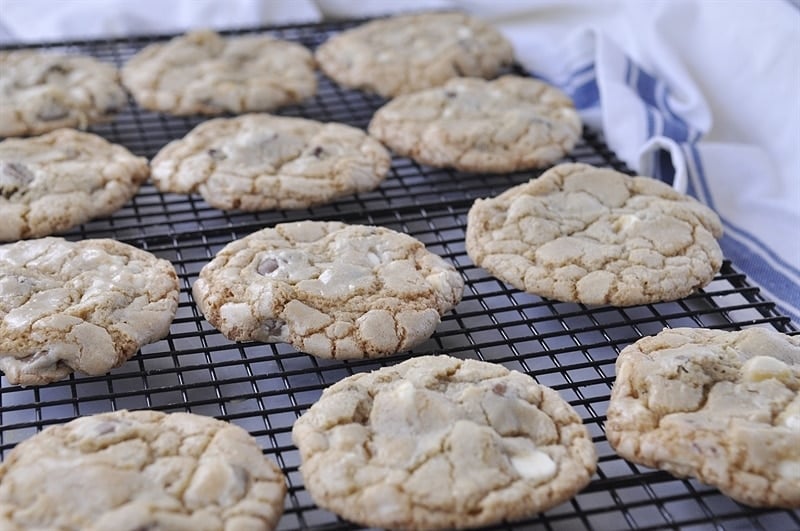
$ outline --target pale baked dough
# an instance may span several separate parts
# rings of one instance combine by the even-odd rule
[[[220,118],[203,122],[183,138],[170,143],[161,150],[152,161],[152,179],[157,188],[166,192],[186,193],[199,192],[210,205],[224,210],[239,209],[249,211],[271,209],[303,208],[332,201],[337,198],[359,192],[371,191],[379,185],[387,175],[391,161],[390,155],[380,143],[359,129],[347,125],[265,114],[251,114],[229,119]]]
[[[167,414],[154,411],[117,411],[78,418],[66,424],[50,427],[16,446],[0,466],[0,526],[4,531],[43,530],[76,531],[126,531],[149,530],[190,531],[268,531],[274,529],[282,513],[286,487],[282,472],[272,461],[264,457],[256,441],[240,427],[208,417],[186,413]]]
[[[147,159],[132,154],[125,147],[110,143],[100,136],[71,129],[60,129],[41,136],[29,138],[11,138],[0,142],[0,210],[2,217],[0,224],[0,242],[45,236],[63,231],[95,218],[109,215],[119,209],[135,195],[149,174]]]
[[[616,363],[616,378],[607,412],[606,431],[609,442],[621,456],[636,463],[665,470],[678,477],[693,477],[718,488],[725,494],[747,505],[792,508],[800,508],[800,336],[789,336],[767,328],[751,328],[736,333],[717,330],[681,328],[663,331],[655,336],[641,339],[621,352]]]
[[[343,86],[362,89],[390,97],[440,85],[453,77],[467,76],[492,78],[513,63],[513,50],[509,42],[493,27],[465,13],[426,13],[411,15],[402,15],[371,21],[360,26],[333,36],[316,50],[315,56],[320,67],[328,76]]]
[[[315,95],[317,85],[313,57],[310,51],[300,44],[277,39],[267,35],[223,36],[209,30],[199,30],[174,38],[168,42],[151,44],[140,51],[122,67],[122,81],[142,108],[177,115],[239,113],[251,111],[266,111],[298,102]]]
[[[581,135],[582,124],[571,100],[558,89],[538,80],[516,76],[504,76],[493,81],[471,78],[459,78],[448,81],[444,86],[425,90],[397,97],[376,111],[369,126],[369,132],[399,154],[428,165],[475,172],[509,172],[549,165],[570,152]]]
[[[526,183],[512,188],[493,198],[476,200],[468,214],[465,248],[473,262],[501,280],[530,293],[563,301],[624,306],[679,299],[708,284],[722,266],[722,254],[717,239],[723,234],[720,219],[711,209],[657,180],[645,177],[630,177],[613,170],[582,164],[564,164],[555,167]]]
[[[0,51],[0,137],[9,136],[35,135],[65,127],[86,128],[88,125],[109,120],[127,103],[127,95],[120,83],[118,70],[114,65],[103,62],[89,56],[60,54],[30,50]]]
[[[410,349],[431,336],[443,315],[459,303],[463,290],[463,280],[454,267],[412,237],[385,228],[330,222],[303,221],[276,225],[230,243],[201,271],[193,286],[194,300],[208,321],[230,339],[238,341],[288,342],[298,350],[323,358],[347,359],[385,356]]]
[[[0,245],[0,367],[9,382],[24,385],[39,385],[61,379],[76,371],[92,375],[104,374],[133,356],[142,345],[159,340],[167,334],[177,308],[179,292],[177,275],[171,263],[132,246],[110,239],[90,239],[72,243],[61,238],[50,237]]]
[[[295,422],[292,434],[301,456],[301,471],[306,488],[317,504],[363,526],[411,529],[433,529],[473,527],[532,516],[569,499],[588,483],[596,468],[597,457],[589,435],[576,411],[555,392],[521,373],[493,364],[444,356],[424,356],[373,372],[350,376],[326,389],[319,400]]]

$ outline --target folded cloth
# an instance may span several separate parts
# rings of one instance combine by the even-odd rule
[[[496,25],[513,42],[518,59],[531,73],[560,87],[573,98],[586,123],[603,133],[610,147],[636,172],[664,180],[713,207],[721,217],[725,231],[721,244],[725,256],[800,326],[800,114],[800,55],[791,51],[800,39],[800,7],[788,0],[764,0],[757,2],[698,2],[694,0],[505,0],[413,0],[400,3],[389,0],[225,0],[172,0],[166,13],[161,0],[54,2],[43,0],[4,0],[0,16],[0,35],[12,40],[51,40],[184,30],[197,27],[229,27],[382,14],[400,11],[451,8],[466,10]]]

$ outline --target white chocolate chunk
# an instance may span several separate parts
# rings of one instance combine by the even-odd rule
[[[523,478],[539,482],[545,481],[553,477],[557,471],[557,465],[550,456],[543,452],[536,450],[530,453],[510,457],[511,464],[514,468]]]
[[[776,358],[768,356],[756,356],[747,360],[742,367],[742,373],[744,381],[755,382],[759,382],[767,379],[774,378],[783,382],[787,382],[791,378],[792,374],[790,367],[787,364]]]

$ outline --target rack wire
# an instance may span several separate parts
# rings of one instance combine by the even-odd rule
[[[84,415],[127,408],[193,412],[227,420],[247,429],[284,471],[289,488],[279,529],[350,529],[354,526],[315,506],[304,487],[299,470],[299,455],[291,440],[291,425],[320,395],[325,387],[351,374],[393,364],[415,355],[438,353],[489,361],[530,374],[537,382],[553,387],[577,409],[592,437],[599,455],[598,471],[589,486],[570,501],[526,521],[496,526],[490,529],[800,529],[800,514],[795,511],[754,509],[738,504],[709,486],[629,463],[615,455],[606,441],[603,428],[617,352],[639,338],[667,327],[706,327],[733,330],[751,326],[770,326],[787,333],[797,333],[791,322],[726,260],[716,278],[705,289],[678,301],[623,308],[586,306],[543,299],[511,288],[471,263],[463,246],[467,213],[475,198],[492,196],[539,174],[530,171],[507,174],[472,174],[422,166],[406,158],[394,157],[389,178],[374,192],[350,196],[328,205],[302,210],[251,213],[222,211],[209,207],[200,197],[160,193],[147,183],[126,206],[108,218],[91,221],[64,234],[67,239],[112,238],[143,248],[174,263],[181,285],[179,308],[167,338],[146,346],[124,365],[99,378],[77,375],[42,387],[22,388],[0,379],[0,455],[5,456],[18,443],[46,427]],[[415,236],[432,251],[453,262],[465,279],[465,297],[453,312],[445,316],[433,337],[411,352],[384,359],[346,362],[316,359],[283,344],[235,343],[226,339],[205,321],[193,302],[190,289],[200,270],[225,244],[273,224],[305,219],[381,225]],[[169,141],[183,136],[203,118],[176,118],[139,109],[132,101],[114,121],[90,129],[148,159]],[[342,122],[363,128],[384,100],[377,96],[341,88],[320,74],[318,95],[302,104],[282,109],[278,114]],[[168,36],[146,36],[123,39],[40,44],[38,48],[89,54],[120,66],[146,44],[163,40]],[[344,21],[231,31],[227,33],[267,33],[314,48],[330,36],[362,21]],[[584,130],[582,141],[566,159],[630,172],[594,131]]]

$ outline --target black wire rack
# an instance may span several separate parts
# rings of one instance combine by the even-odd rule
[[[531,171],[508,174],[471,174],[422,166],[406,158],[394,157],[389,177],[377,190],[311,209],[252,213],[225,212],[209,207],[200,197],[160,193],[147,183],[129,203],[110,217],[91,221],[64,234],[67,239],[114,238],[149,251],[174,263],[181,282],[180,304],[168,338],[146,346],[128,362],[102,377],[74,376],[42,387],[22,388],[0,379],[0,454],[4,456],[18,443],[50,425],[67,422],[75,417],[113,410],[150,408],[165,411],[187,411],[227,420],[247,429],[284,471],[289,488],[279,529],[350,529],[354,526],[315,506],[304,487],[299,470],[299,455],[291,440],[292,423],[318,398],[325,387],[351,374],[393,364],[415,355],[437,353],[489,361],[530,374],[536,381],[556,389],[581,415],[599,453],[598,471],[589,486],[570,501],[526,521],[497,526],[492,529],[764,529],[800,529],[798,511],[751,509],[696,481],[676,479],[666,473],[634,465],[616,456],[606,441],[603,427],[618,351],[638,339],[667,327],[706,327],[732,330],[758,325],[794,334],[796,328],[726,260],[719,275],[704,289],[679,301],[623,308],[587,306],[544,299],[512,289],[473,264],[466,255],[464,243],[466,216],[474,198],[492,196],[539,174]],[[283,344],[235,343],[226,339],[205,321],[193,302],[190,289],[201,268],[227,243],[275,223],[305,219],[380,225],[415,236],[431,250],[455,264],[467,284],[463,300],[442,322],[434,336],[411,352],[380,360],[346,362],[316,359]],[[204,119],[177,118],[142,110],[132,103],[113,122],[90,129],[148,159],[169,141],[181,137]],[[342,122],[365,129],[373,113],[384,101],[380,97],[341,88],[320,74],[318,95],[302,104],[280,110],[278,114]],[[120,66],[143,46],[168,37],[152,36],[113,40],[49,43],[36,47],[71,53],[86,53]],[[314,48],[330,36],[361,21],[350,21],[241,30],[229,33],[264,32]],[[595,132],[584,130],[583,139],[566,159],[629,171]]]

